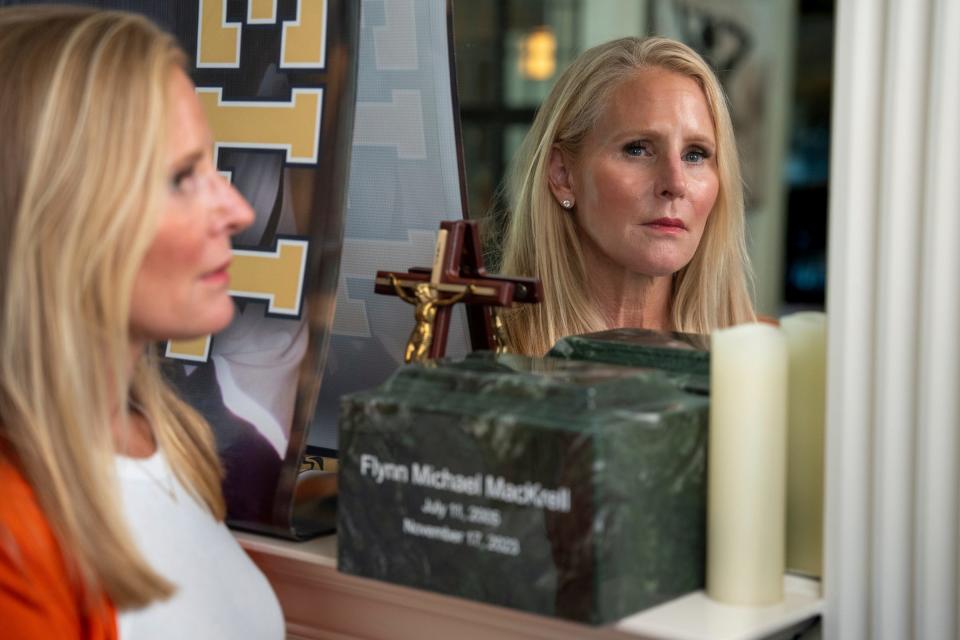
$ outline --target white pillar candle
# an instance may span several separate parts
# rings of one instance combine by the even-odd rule
[[[822,540],[823,518],[825,395],[826,383],[826,316],[819,312],[801,312],[781,318],[781,327],[787,341],[789,363],[788,367],[787,530],[786,567],[813,576],[822,576]]]
[[[712,599],[729,604],[763,606],[781,601],[783,596],[785,529],[787,351],[785,338],[777,327],[761,324],[748,324],[713,332],[711,339],[710,423],[709,427],[707,593]]]

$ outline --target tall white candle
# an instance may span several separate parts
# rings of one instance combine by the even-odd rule
[[[789,388],[788,394],[787,531],[786,565],[789,569],[816,576],[822,575],[822,540],[823,518],[825,395],[826,381],[826,316],[818,312],[801,312],[781,318],[781,327],[787,341],[789,360],[788,372]]]
[[[777,327],[761,324],[748,324],[713,332],[711,339],[711,376],[708,475],[708,514],[707,595],[721,602],[740,605],[767,605],[783,600],[783,587],[785,531],[787,349],[784,337]]]

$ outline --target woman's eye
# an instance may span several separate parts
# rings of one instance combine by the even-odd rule
[[[698,149],[694,149],[686,152],[683,157],[683,161],[695,164],[699,164],[706,160],[709,156],[709,153],[704,150]]]
[[[176,172],[170,182],[170,187],[172,191],[183,193],[191,191],[195,185],[196,180],[195,171],[195,166],[191,166]]]
[[[638,156],[649,155],[650,152],[647,144],[643,142],[631,142],[624,146],[624,151],[627,156]]]

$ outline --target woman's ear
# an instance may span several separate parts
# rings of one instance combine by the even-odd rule
[[[566,155],[555,143],[551,149],[550,153],[548,171],[548,179],[550,190],[559,203],[566,209],[571,209],[575,201],[575,197],[571,175],[571,166]]]

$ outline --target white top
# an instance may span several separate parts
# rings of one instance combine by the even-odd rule
[[[152,456],[143,460],[116,456],[116,464],[124,512],[133,536],[146,559],[159,573],[176,585],[177,590],[169,600],[154,603],[143,609],[121,612],[117,615],[120,640],[137,640],[202,638],[206,640],[245,638],[281,640],[285,632],[283,616],[277,599],[265,577],[241,548],[225,525],[219,522],[186,491],[173,474],[160,450]]]

